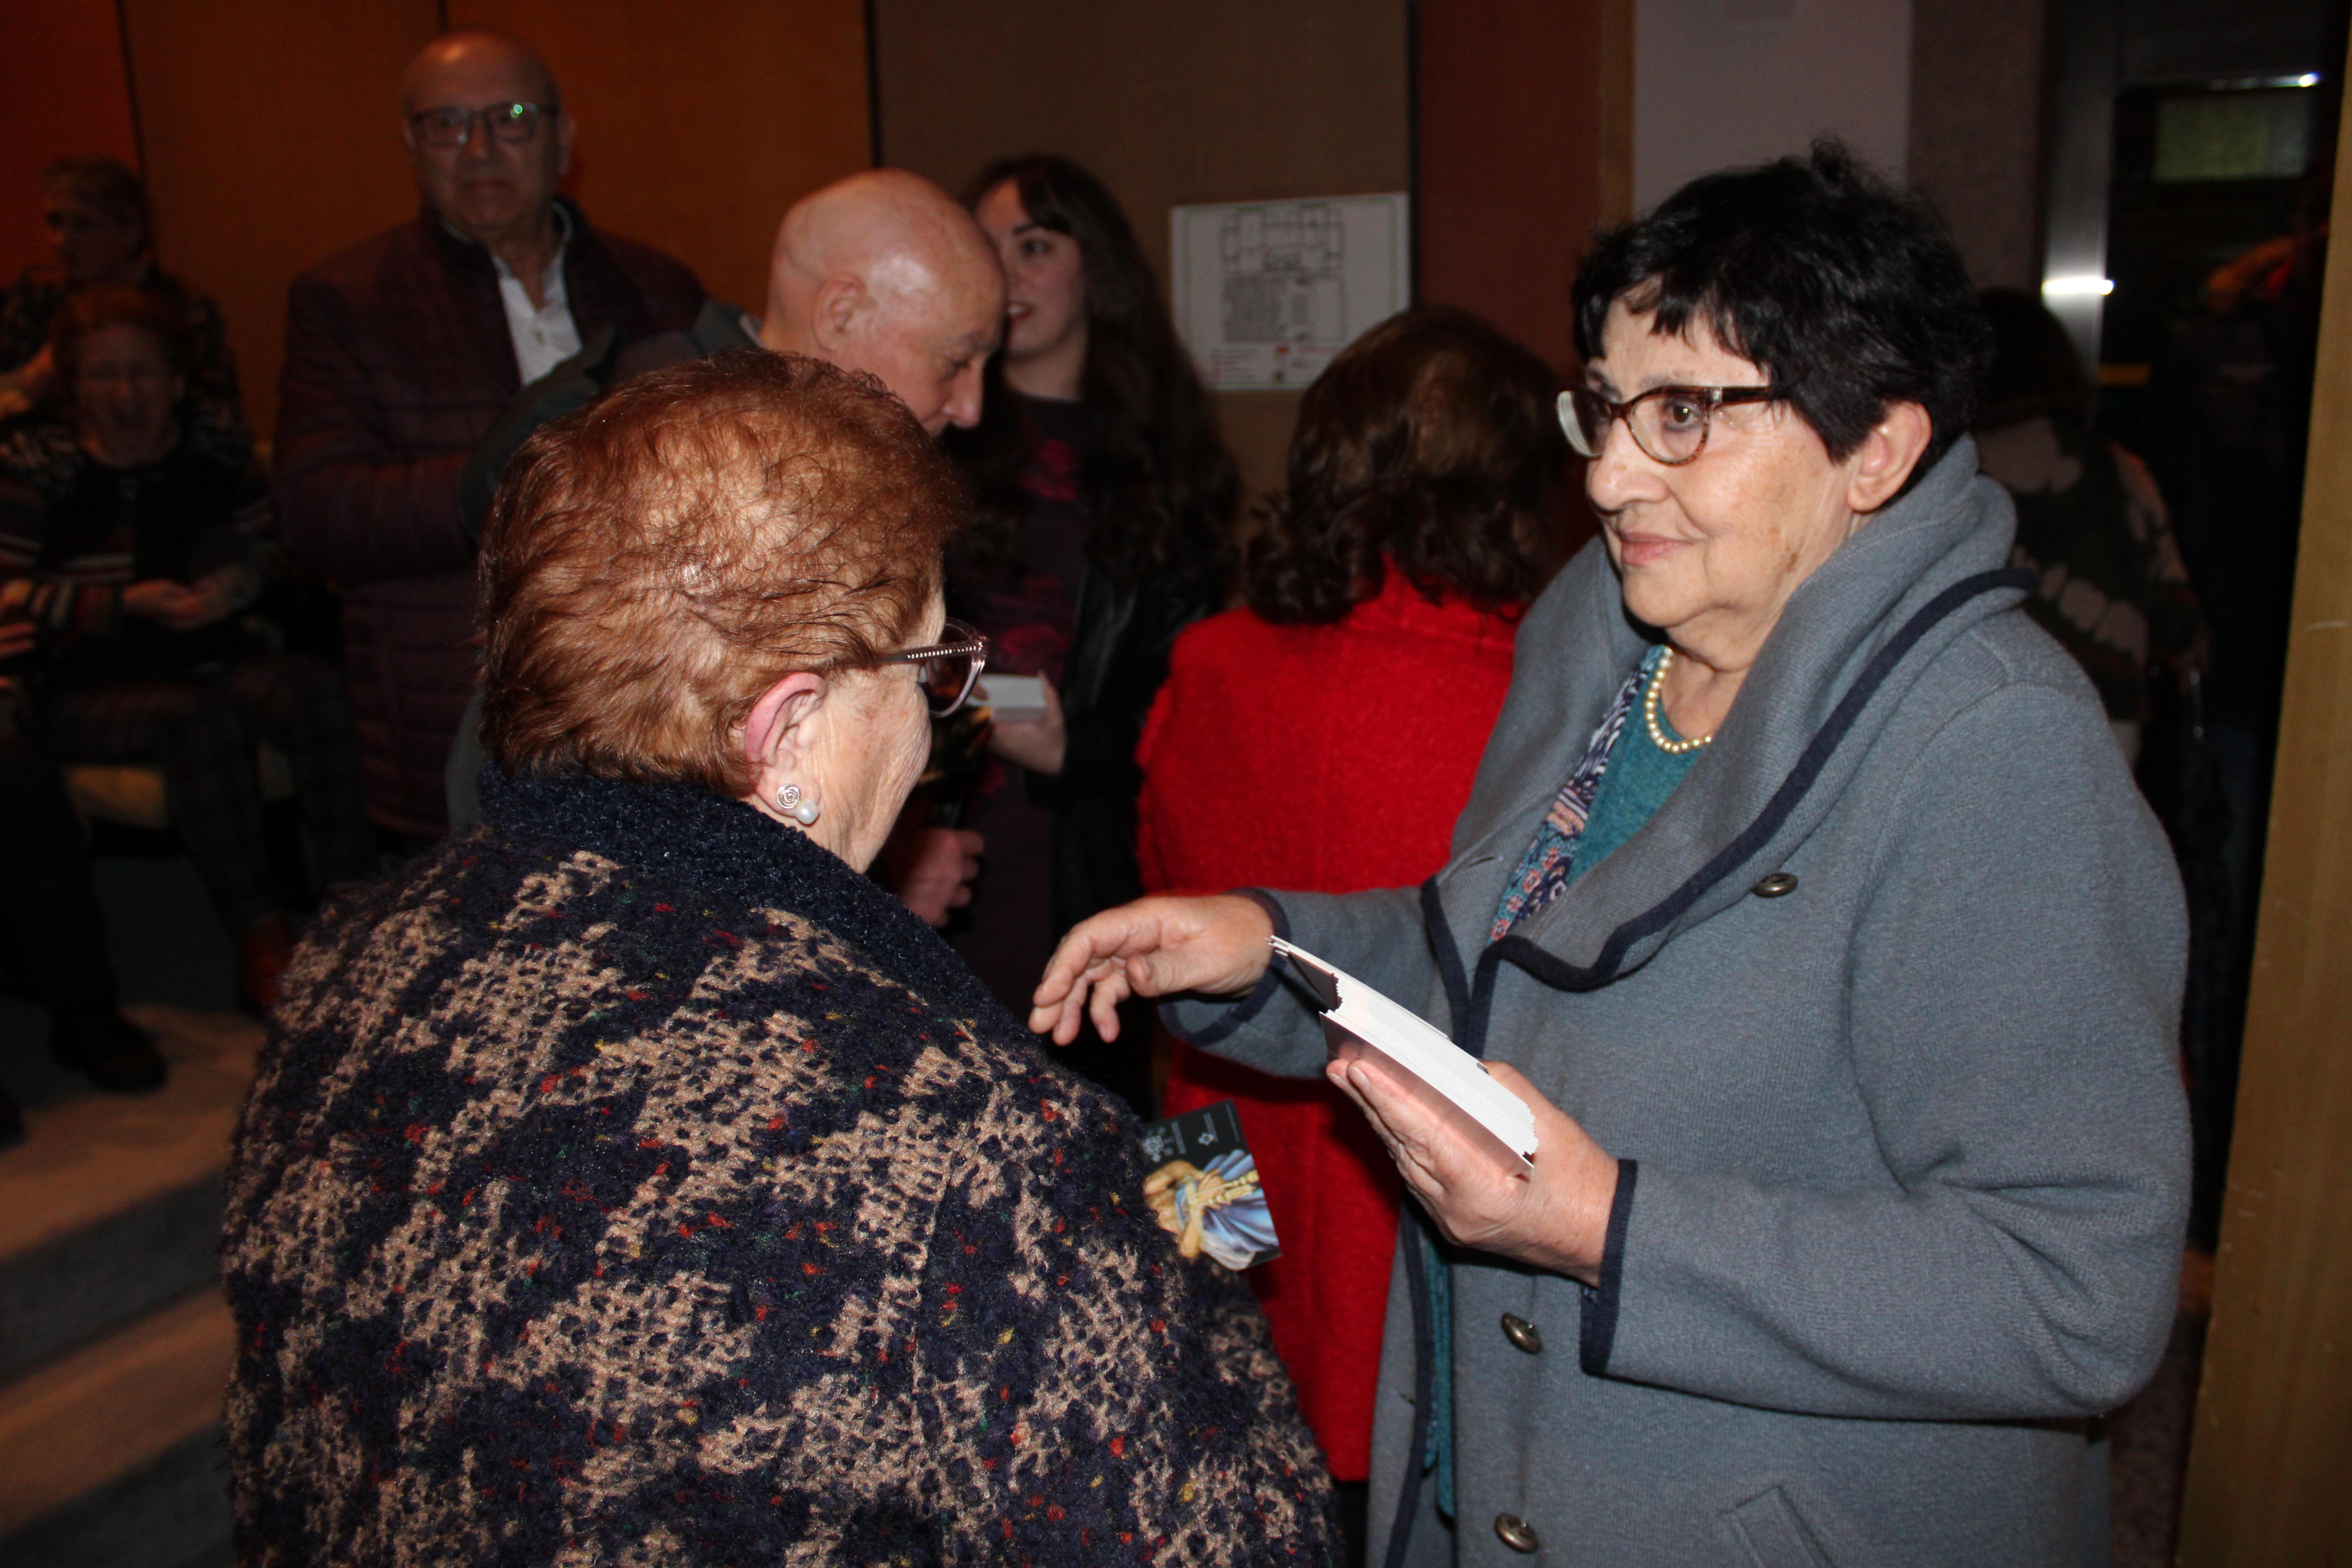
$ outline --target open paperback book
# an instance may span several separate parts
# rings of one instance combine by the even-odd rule
[[[1365,983],[1281,938],[1269,938],[1270,946],[1286,957],[1320,1005],[1331,1059],[1378,1058],[1416,1100],[1498,1161],[1531,1169],[1538,1143],[1533,1110],[1487,1073],[1480,1062],[1417,1015]]]

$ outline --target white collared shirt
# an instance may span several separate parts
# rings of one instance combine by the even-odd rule
[[[529,385],[558,363],[579,352],[583,342],[570,310],[564,277],[563,255],[572,233],[568,213],[559,205],[553,212],[563,237],[541,279],[542,306],[534,307],[522,282],[504,260],[492,255],[504,310],[522,383]]]

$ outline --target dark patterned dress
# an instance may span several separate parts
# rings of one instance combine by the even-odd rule
[[[803,836],[698,788],[485,777],[486,825],[336,915],[299,957],[236,1140],[224,1260],[240,1347],[226,1414],[240,1559],[247,1563],[1324,1563],[1333,1559],[1321,1463],[1246,1289],[1207,1259],[1184,1262],[1141,1202],[1136,1122],[1108,1097],[1057,1068],[903,905]]]
[[[951,611],[990,637],[989,669],[999,673],[1045,676],[1064,691],[1092,519],[1080,489],[1082,410],[1078,404],[1010,394],[1020,412],[1027,449],[1018,479],[1026,505],[1013,533],[1017,561],[990,570],[951,562],[948,591]],[[1038,981],[1057,940],[1053,906],[1054,814],[1024,769],[989,754],[981,763],[960,825],[983,834],[988,857],[970,907],[951,919],[947,940],[1007,1007],[1019,1007]]]

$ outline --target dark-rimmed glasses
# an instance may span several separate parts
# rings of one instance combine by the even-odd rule
[[[450,105],[411,114],[408,122],[418,140],[427,146],[447,149],[467,146],[477,121],[499,141],[520,144],[533,140],[542,117],[555,114],[557,106],[523,102],[493,104],[476,110]]]
[[[1722,405],[1777,402],[1782,395],[1769,387],[1675,386],[1656,388],[1624,402],[1613,402],[1591,388],[1578,386],[1560,393],[1558,401],[1559,418],[1573,449],[1590,460],[1600,458],[1612,423],[1622,419],[1637,447],[1650,458],[1664,466],[1681,466],[1696,459],[1706,447],[1714,415]]]
[[[969,626],[951,617],[944,622],[943,634],[949,640],[937,644],[877,656],[871,663],[879,666],[911,664],[918,666],[918,675],[933,718],[945,718],[958,711],[969,699],[985,666],[989,639]]]

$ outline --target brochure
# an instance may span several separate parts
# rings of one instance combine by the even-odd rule
[[[1487,1073],[1484,1065],[1413,1012],[1363,982],[1281,938],[1268,938],[1275,950],[1288,960],[1322,1010],[1330,1059],[1376,1058],[1420,1102],[1498,1161],[1531,1170],[1538,1145],[1533,1110]]]

